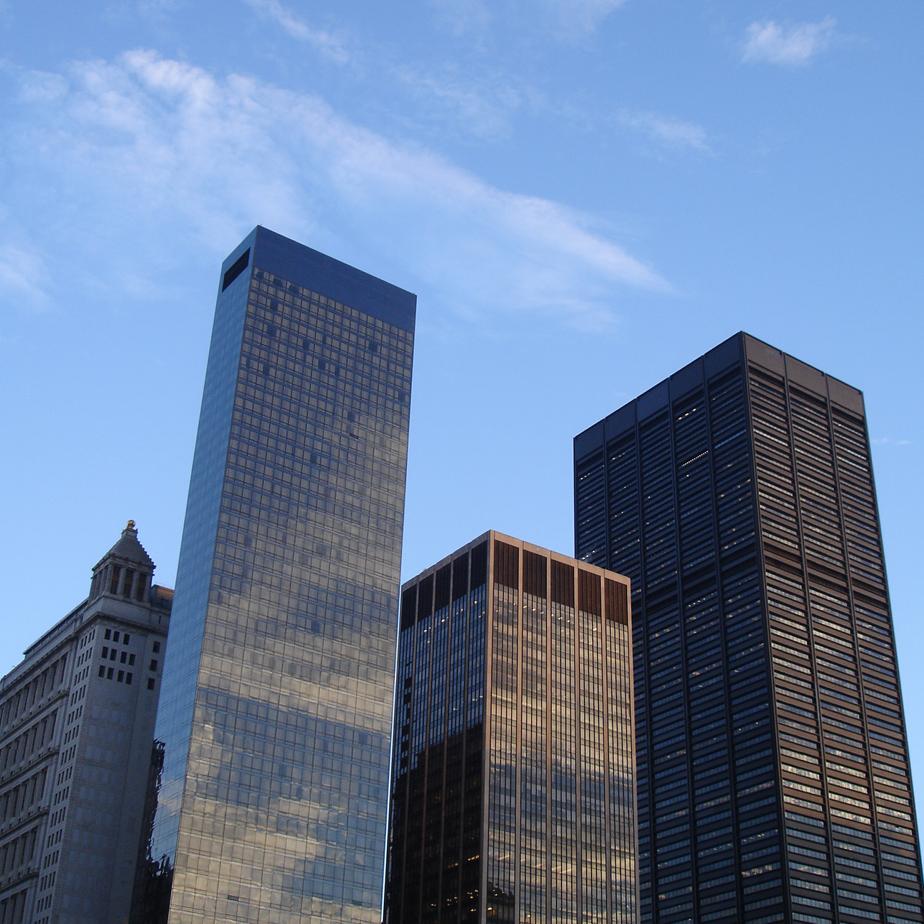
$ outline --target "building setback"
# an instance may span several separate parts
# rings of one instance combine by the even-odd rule
[[[919,847],[892,624],[862,393],[745,334],[738,334],[575,438],[575,539],[577,557],[629,574],[633,591],[641,907],[643,922],[923,922]]]
[[[84,924],[89,921],[110,924],[128,920],[147,786],[153,728],[173,591],[151,584],[154,564],[140,543],[131,520],[118,541],[95,567],[89,596],[26,650],[23,661],[0,681],[0,920],[5,924]]]
[[[258,226],[232,253],[222,266],[179,562],[172,638],[155,732],[164,757],[150,847],[149,877],[139,894],[137,920],[181,922],[379,922],[387,804],[389,740],[416,296]]]
[[[626,578],[491,531],[410,581],[402,589],[396,693],[386,905],[386,924],[429,922],[598,922],[636,924],[637,900],[629,583]]]

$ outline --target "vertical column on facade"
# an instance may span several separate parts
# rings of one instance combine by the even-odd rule
[[[781,869],[781,806],[778,790],[774,735],[775,719],[771,697],[771,672],[768,631],[764,614],[758,529],[758,508],[745,371],[741,363],[706,379],[706,413],[710,437],[710,490],[716,552],[715,593],[722,616],[717,647],[725,666],[724,721],[729,733],[728,771],[731,782],[732,847],[737,877],[725,886],[737,892],[729,913],[737,906],[737,915],[770,918],[775,913],[781,916],[785,907]],[[716,885],[722,880],[721,858],[713,856],[709,870]],[[710,912],[715,915],[722,906],[717,903]]]
[[[461,878],[462,858],[463,797],[464,785],[465,676],[467,665],[465,649],[468,593],[469,553],[465,552],[452,562],[449,657],[448,678],[445,771],[445,794],[443,808],[443,833],[440,913],[439,920],[445,924],[457,924],[462,906]]]
[[[548,875],[548,789],[547,785],[548,711],[548,607],[547,584],[548,558],[524,549],[522,562],[521,659],[521,694],[519,786],[520,848],[520,905],[518,920],[524,922],[538,922],[547,920]]]
[[[899,688],[899,677],[869,447],[864,418],[830,402],[829,421],[835,464],[837,490],[849,576],[848,584],[867,744],[868,767],[874,806],[875,849],[884,904],[888,913],[912,921],[923,921],[920,863],[904,718]],[[853,866],[848,851],[835,852],[835,864]],[[830,380],[829,390],[837,386]]]
[[[414,632],[416,617],[417,587],[413,585],[403,590],[400,607],[398,655],[395,688],[395,713],[392,743],[392,781],[390,835],[388,862],[389,867],[387,904],[388,910],[388,924],[403,924],[403,910],[404,884],[406,876],[406,852],[408,821],[407,815],[414,669]]]
[[[487,846],[488,890],[486,905],[488,916],[500,924],[514,924],[516,899],[517,784],[516,757],[518,702],[518,661],[517,657],[519,594],[519,549],[496,539],[494,545],[493,606],[493,624],[491,630],[490,668],[491,674],[490,697]]]
[[[577,748],[575,729],[575,616],[574,567],[554,560],[551,564],[551,644],[550,655],[551,719],[550,723],[552,824],[550,832],[552,860],[551,873],[551,919],[562,924],[576,924],[578,917],[577,895],[578,889]]]
[[[652,892],[657,894],[656,921],[684,920],[696,914],[697,861],[690,805],[690,789],[694,717],[690,710],[689,687],[684,674],[686,654],[683,614],[681,607],[675,457],[671,411],[666,409],[639,423],[643,537],[645,631],[651,646],[647,653],[652,741],[657,742],[657,752],[652,754],[652,801],[649,811],[652,829]],[[658,650],[650,643],[658,638]]]
[[[426,820],[426,788],[428,717],[430,686],[431,642],[433,607],[433,574],[418,583],[417,594],[417,612],[415,632],[414,676],[409,767],[408,802],[409,806],[424,806],[419,818],[409,815],[406,852],[406,871],[402,906],[406,921],[420,920],[422,898],[424,847],[424,836]]]
[[[552,749],[553,720],[552,689],[554,684],[553,661],[552,625],[554,618],[554,605],[552,595],[552,570],[553,562],[550,558],[546,563],[545,585],[543,589],[543,596],[546,607],[545,634],[544,642],[546,662],[545,717],[546,728],[544,752],[544,773],[543,782],[545,793],[545,867],[546,871],[544,883],[545,893],[544,921],[552,921],[552,898],[553,868],[555,861],[555,833],[553,827],[553,795],[552,790],[553,782]]]
[[[610,828],[609,835],[611,863],[609,874],[610,907],[613,924],[636,924],[638,895],[636,853],[633,711],[633,701],[628,591],[624,584],[606,579],[604,592],[605,616],[604,620],[607,711],[607,773]]]
[[[631,579],[633,597],[640,617],[631,624],[633,672],[636,683],[634,691],[635,734],[631,749],[636,754],[636,807],[638,822],[637,862],[638,866],[638,908],[641,921],[650,921],[652,912],[652,877],[650,861],[652,846],[652,825],[649,813],[653,780],[650,774],[651,739],[648,709],[650,692],[647,665],[648,642],[641,602],[644,587],[640,511],[641,504],[639,456],[637,429],[633,420],[631,428],[606,444],[607,511],[607,558],[593,563],[614,568]]]
[[[580,832],[581,915],[583,921],[596,921],[606,919],[607,869],[604,827],[606,818],[603,731],[605,716],[603,712],[601,619],[602,615],[600,575],[579,567],[578,576],[577,638],[576,650],[578,654],[577,713],[580,796],[579,816]]]
[[[486,902],[487,776],[485,728],[487,724],[485,704],[490,685],[487,675],[489,667],[490,635],[487,631],[487,617],[491,593],[488,581],[489,548],[487,540],[474,547],[470,554],[470,586],[466,635],[466,664],[463,816],[462,847],[463,863],[461,873],[463,907],[460,917],[467,924],[476,924],[481,921]]]
[[[585,921],[584,912],[586,879],[583,866],[583,824],[582,811],[584,782],[581,755],[582,744],[580,683],[581,679],[580,622],[579,571],[571,568],[570,575],[573,610],[572,648],[573,654],[573,672],[570,678],[574,705],[572,719],[574,742],[574,772],[576,801],[574,810],[576,871],[575,882],[576,919],[581,922]]]
[[[785,549],[773,548],[772,541],[780,536],[765,526],[763,534],[769,614],[774,667],[774,686],[780,725],[780,769],[786,820],[786,874],[793,914],[811,914],[823,920],[838,920],[836,904],[826,788],[824,784],[826,735],[817,675],[819,664],[815,651],[816,634],[813,622],[807,556],[804,501],[801,486],[806,467],[799,462],[799,451],[794,443],[790,385],[784,374],[777,382],[775,415],[768,414],[761,424],[783,451],[791,477],[795,533],[795,561],[788,565]],[[810,841],[812,846],[801,846],[797,841]],[[779,489],[774,500],[780,505]]]
[[[726,664],[721,654],[719,625],[721,618],[716,586],[719,557],[712,531],[712,511],[709,502],[710,444],[705,392],[700,384],[693,391],[670,403],[670,423],[676,556],[676,604],[679,618],[682,671],[689,720],[687,746],[688,781],[678,792],[677,783],[659,803],[658,810],[679,802],[678,808],[667,816],[689,825],[695,846],[691,854],[691,868],[696,870],[687,908],[679,907],[674,913],[691,912],[695,918],[724,909],[732,916],[737,908],[730,902],[726,879],[729,865],[735,862],[734,827],[730,819],[730,794],[716,787],[730,788],[733,746],[725,697]],[[699,734],[702,728],[709,729],[709,734]],[[662,728],[661,738],[668,736]]]
[[[514,922],[522,921],[523,901],[523,859],[522,855],[524,835],[523,828],[523,795],[521,790],[523,774],[523,723],[526,710],[523,703],[524,691],[523,673],[524,669],[523,657],[524,615],[523,570],[524,551],[517,549],[517,555],[515,603],[516,607],[515,640],[515,677],[516,687],[514,720],[515,724],[514,739],[514,780],[515,792],[513,866]]]
[[[742,374],[740,367],[729,375],[711,380],[704,373],[704,389],[698,400],[702,405],[706,446],[701,489],[710,500],[707,516],[701,524],[715,552],[712,561],[703,562],[701,551],[685,549],[683,556],[685,564],[684,585],[685,603],[693,599],[709,614],[715,613],[717,619],[701,626],[699,636],[718,636],[711,646],[723,655],[722,699],[725,709],[711,708],[721,715],[728,731],[728,786],[725,794],[706,784],[700,796],[698,780],[694,771],[694,801],[698,810],[711,810],[730,814],[732,864],[740,870],[743,834],[740,830],[737,784],[737,751],[733,737],[735,688],[732,682],[732,663],[740,657],[739,647],[751,648],[741,637],[751,640],[745,627],[733,623],[736,607],[727,607],[727,594],[723,579],[723,551],[737,545],[727,536],[723,538],[720,523],[731,507],[751,505],[744,485],[749,474],[746,428],[742,428],[744,415]],[[709,914],[715,918],[722,910],[741,916],[744,884],[741,874],[736,876],[736,895],[732,898],[722,858],[713,854],[701,873],[712,881],[723,877],[724,898],[713,897],[714,905]],[[741,539],[749,535],[752,551],[756,544],[752,522],[750,530],[741,530]],[[698,446],[692,446],[692,463],[700,462]],[[730,638],[742,643],[734,648],[730,643]],[[705,542],[704,535],[693,541]]]
[[[821,774],[826,820],[832,844],[829,852],[834,920],[868,911],[868,900],[882,907],[878,897],[863,896],[860,877],[850,872],[847,882],[837,876],[836,849],[844,843],[843,836],[854,837],[851,847],[873,857],[874,839],[868,828],[871,815],[864,722],[849,595],[846,556],[841,534],[833,455],[825,397],[799,386],[787,375],[790,430],[794,456],[811,630],[811,649],[822,730],[821,750],[823,759]],[[878,892],[879,882],[870,884]],[[863,770],[850,766],[855,761]]]
[[[445,721],[448,692],[447,686],[449,643],[451,565],[447,564],[435,573],[429,706],[427,737],[426,799],[422,877],[422,902],[421,921],[430,924],[439,920],[441,907],[440,894],[442,863],[442,832],[445,809],[445,772],[446,730]]]
[[[856,605],[854,597],[851,547],[845,522],[846,512],[841,486],[840,469],[830,402],[825,402],[826,421],[833,475],[832,485],[844,558],[845,585],[848,623],[845,627],[848,631],[853,650],[853,659],[856,666],[855,686],[861,726],[864,731],[864,759],[868,788],[865,793],[869,801],[870,824],[872,831],[872,850],[877,862],[869,864],[875,868],[875,889],[879,892],[881,907],[885,909],[885,883],[882,873],[880,831],[876,808],[875,791],[876,774],[872,762],[869,715],[866,704],[867,686],[856,618]],[[836,875],[841,875],[853,884],[860,885],[863,879],[871,887],[872,882],[863,869],[839,869],[847,864],[843,856],[839,855],[837,840],[833,838],[832,858]],[[855,797],[863,784],[858,783],[853,773],[847,773],[852,779],[840,781],[853,792],[844,793],[848,797]],[[831,764],[825,768],[837,772],[838,765],[833,762],[833,754]],[[880,574],[881,586],[885,590],[884,575]],[[851,769],[840,763],[842,773]],[[867,566],[876,564],[867,560]],[[893,661],[891,668],[897,669]]]
[[[619,731],[613,722],[611,709],[616,692],[616,678],[611,676],[610,667],[611,645],[606,623],[614,617],[610,607],[608,580],[604,581],[601,588],[601,608],[599,628],[601,649],[600,663],[601,667],[602,760],[604,868],[605,921],[610,924],[616,920],[616,884],[614,873],[618,863],[614,853],[618,846],[616,840],[620,826],[620,820],[613,801],[613,785],[619,765],[611,759],[613,740],[618,739]]]
[[[820,715],[815,687],[811,621],[806,584],[799,494],[789,426],[789,411],[784,376],[751,366],[748,371],[756,475],[760,502],[760,529],[777,730],[778,759],[786,849],[783,881],[789,894],[790,913],[808,913],[822,920],[830,920],[833,913],[830,898],[830,846],[825,824],[820,781],[824,762]],[[818,881],[798,875],[791,867],[797,855],[820,862]]]

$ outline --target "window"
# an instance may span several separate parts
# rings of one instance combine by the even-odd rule
[[[132,683],[133,676],[132,672],[126,672],[125,682],[127,685],[131,685]]]
[[[153,651],[155,654],[160,652],[161,645],[159,641],[154,641],[153,646]]]
[[[147,689],[149,690],[153,690],[155,685],[155,679],[150,677],[147,681]]]
[[[224,291],[237,277],[241,275],[248,265],[250,252],[249,247],[228,269],[223,276],[222,291]]]
[[[123,637],[123,644],[128,645],[130,641],[131,636],[127,633],[125,633]]]
[[[158,668],[158,660],[156,659],[151,659],[149,669],[152,671],[156,671]]]
[[[106,628],[104,636],[105,639],[108,640],[111,638],[111,630],[110,628]]]
[[[102,664],[99,668],[98,676],[101,678],[104,677],[106,669]]]
[[[113,633],[113,640],[117,642],[120,640],[120,633],[118,630],[114,630]]]

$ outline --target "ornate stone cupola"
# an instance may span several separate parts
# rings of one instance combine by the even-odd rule
[[[147,601],[155,565],[138,539],[138,533],[134,520],[129,520],[119,539],[93,569],[90,596],[91,601],[104,594],[108,594],[138,601]]]

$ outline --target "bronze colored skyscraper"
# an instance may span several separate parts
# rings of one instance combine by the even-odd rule
[[[491,531],[406,584],[402,593],[393,757],[386,914],[388,924],[487,922],[595,922],[634,924],[637,920],[633,762],[631,651],[628,581],[620,576]]]
[[[841,922],[924,922],[919,848],[891,617],[862,395],[859,391],[745,334],[738,334],[575,438],[576,556],[630,575],[633,591],[641,908],[643,922]]]
[[[149,860],[160,872],[139,897],[139,920],[163,918],[170,881],[169,922],[290,922],[378,924],[380,915],[387,795],[389,740],[415,310],[415,296],[258,226],[229,256],[222,269],[177,577],[176,602],[156,728],[164,759]]]

